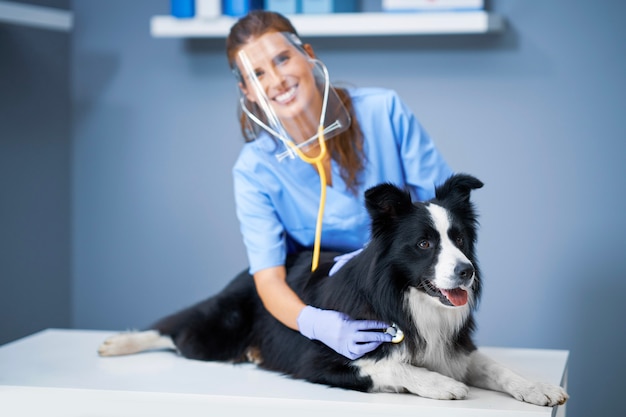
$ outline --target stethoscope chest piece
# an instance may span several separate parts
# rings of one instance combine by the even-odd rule
[[[393,323],[392,326],[388,327],[385,332],[385,333],[389,334],[393,337],[392,338],[391,342],[395,344],[402,342],[404,338],[404,333],[399,329],[395,323]]]

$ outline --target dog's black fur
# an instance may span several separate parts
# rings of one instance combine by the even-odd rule
[[[425,344],[404,301],[407,290],[412,287],[422,291],[426,280],[431,279],[438,252],[436,245],[429,249],[419,249],[421,239],[436,241],[438,237],[424,203],[412,203],[409,194],[389,184],[383,184],[368,190],[365,196],[367,208],[372,220],[372,240],[364,250],[331,277],[327,277],[335,253],[323,253],[317,270],[311,274],[311,253],[305,252],[289,259],[287,282],[306,304],[343,312],[356,319],[369,319],[395,323],[406,335],[401,347],[410,352],[423,349]],[[169,335],[183,356],[194,359],[222,361],[246,361],[251,354],[259,361],[261,367],[314,382],[369,392],[372,386],[370,378],[361,376],[351,361],[318,342],[313,342],[281,324],[266,311],[256,291],[252,277],[247,273],[242,273],[217,295],[174,315],[164,318],[152,327],[164,335]],[[476,217],[469,196],[471,190],[483,186],[480,181],[470,176],[456,175],[437,189],[434,203],[447,209],[454,220],[454,239],[462,238],[461,250],[473,264],[476,277],[473,282],[474,299],[478,299],[481,283],[475,257]],[[466,354],[476,349],[470,335],[475,325],[470,315],[466,322],[459,328],[449,346]],[[376,359],[385,357],[401,346],[387,343],[367,356]]]

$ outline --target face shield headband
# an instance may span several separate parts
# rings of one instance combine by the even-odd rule
[[[270,32],[252,40],[237,53],[234,72],[240,82],[241,97],[240,101],[241,109],[251,123],[250,131],[255,132],[257,139],[261,129],[277,139],[276,157],[280,161],[287,157],[293,158],[299,155],[298,149],[305,154],[321,142],[347,130],[351,122],[349,114],[330,83],[328,71],[322,62],[311,57],[303,47],[299,38],[291,33]]]

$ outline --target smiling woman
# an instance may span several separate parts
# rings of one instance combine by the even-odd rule
[[[232,27],[226,42],[227,56],[240,90],[241,127],[246,143],[233,169],[237,213],[250,264],[248,272],[253,275],[256,288],[265,308],[280,322],[312,339],[318,340],[347,357],[354,359],[376,348],[384,341],[391,341],[391,335],[380,336],[391,323],[376,322],[374,327],[366,320],[355,320],[338,311],[324,310],[305,304],[286,282],[292,257],[313,248],[311,269],[316,270],[320,251],[350,252],[363,247],[370,239],[370,226],[363,196],[365,190],[382,182],[390,182],[406,188],[417,201],[433,198],[435,186],[443,182],[452,172],[412,113],[393,91],[381,89],[334,89],[327,68],[316,56],[311,45],[303,43],[289,20],[280,14],[264,11],[254,11],[240,19]],[[360,345],[357,353],[349,346]]]

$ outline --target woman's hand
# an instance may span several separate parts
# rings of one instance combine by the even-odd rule
[[[331,310],[324,310],[309,306],[305,306],[300,313],[297,320],[300,333],[311,339],[320,341],[347,358],[353,360],[358,358],[372,351],[385,342],[391,342],[392,336],[384,332],[390,326],[384,322],[364,320],[353,320],[345,314]]]

